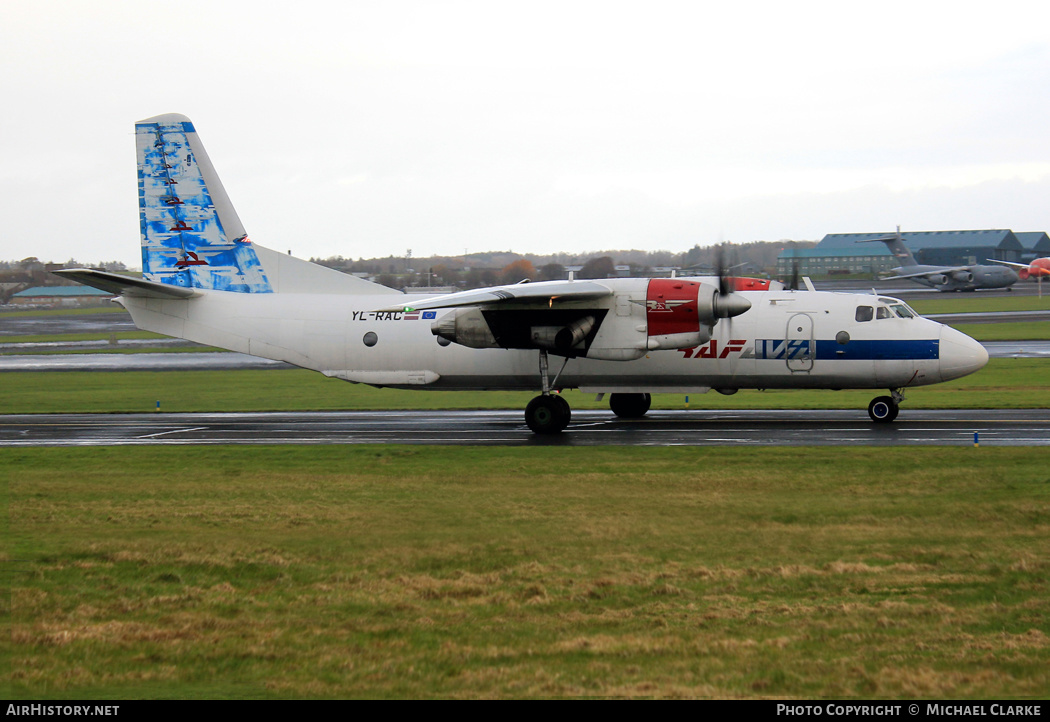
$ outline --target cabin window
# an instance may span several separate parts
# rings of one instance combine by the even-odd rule
[[[870,306],[858,306],[856,310],[856,315],[855,317],[857,322],[866,322],[872,320],[874,309]]]
[[[365,334],[362,340],[365,346],[372,347],[376,345],[378,340],[378,337],[376,333],[370,331]]]

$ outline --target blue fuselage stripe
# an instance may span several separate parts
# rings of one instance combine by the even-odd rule
[[[841,345],[837,340],[779,339],[760,339],[755,342],[755,358],[769,360],[807,359],[824,360],[933,360],[939,359],[939,340],[867,340],[855,339]]]
[[[845,344],[841,344],[834,340],[817,340],[816,360],[844,359],[849,360],[935,360],[939,358],[939,340],[852,340]]]

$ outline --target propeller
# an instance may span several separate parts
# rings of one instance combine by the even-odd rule
[[[718,293],[714,302],[714,312],[716,317],[730,319],[747,311],[752,306],[748,300],[734,293],[736,289],[736,281],[731,271],[741,264],[730,265],[727,261],[725,244],[720,244],[716,249],[715,256],[716,272],[719,278]]]
[[[725,244],[720,244],[716,247],[715,256],[716,273],[719,279],[719,291],[720,295],[725,296],[733,292],[733,280],[730,274],[731,268],[726,260],[726,255]]]

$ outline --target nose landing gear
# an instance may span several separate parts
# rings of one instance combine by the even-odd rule
[[[904,398],[900,390],[891,390],[891,396],[883,396],[877,397],[870,402],[868,408],[868,414],[872,421],[876,423],[891,423],[897,418],[899,411],[899,404]]]

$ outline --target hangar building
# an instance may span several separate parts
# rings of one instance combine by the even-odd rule
[[[989,259],[1021,262],[1026,253],[1032,253],[1035,246],[1044,244],[1050,253],[1050,238],[1042,232],[1016,234],[1008,229],[990,230],[934,231],[902,233],[903,240],[919,264],[940,265],[966,265],[987,263]],[[797,263],[800,273],[812,275],[830,275],[860,273],[875,274],[888,271],[901,265],[884,244],[876,242],[867,243],[861,242],[887,236],[893,233],[866,233],[828,234],[813,249],[792,249],[783,251],[777,258],[777,275],[789,276]],[[1021,236],[1033,244],[1031,248],[1021,242]]]

